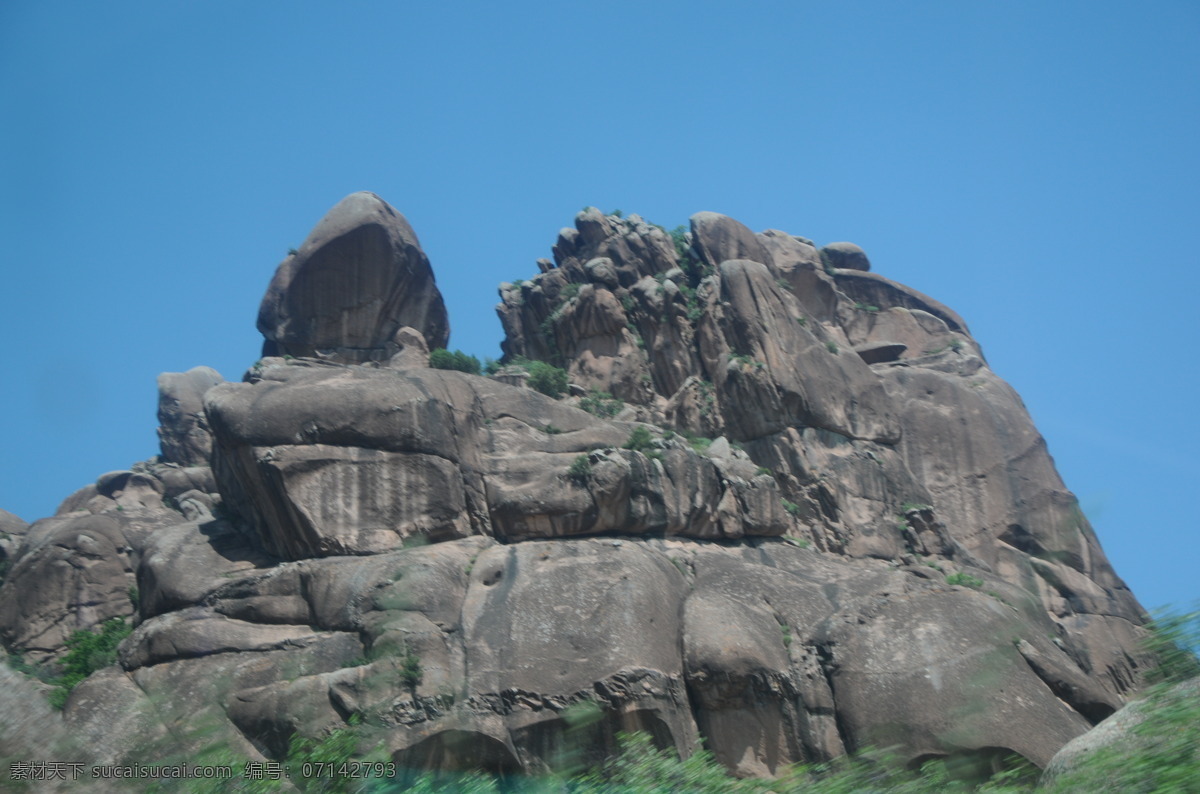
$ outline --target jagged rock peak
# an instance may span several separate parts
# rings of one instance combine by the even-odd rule
[[[428,261],[415,233],[403,215],[374,193],[356,192],[341,200],[319,221],[302,245],[280,264],[261,303],[257,326],[265,338],[263,354],[321,358],[346,363],[387,362],[404,348],[403,342],[395,338],[401,328],[411,327],[423,334],[427,348],[445,347],[450,336],[447,313]]]

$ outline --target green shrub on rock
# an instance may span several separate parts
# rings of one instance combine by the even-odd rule
[[[57,681],[57,687],[50,695],[51,704],[61,709],[73,688],[93,673],[115,663],[117,659],[117,646],[133,629],[119,616],[104,622],[99,633],[83,630],[75,631],[66,642],[68,652],[62,660],[63,674]]]
[[[526,366],[529,373],[528,386],[550,397],[557,398],[561,396],[567,391],[568,379],[566,371],[542,361],[531,361]]]
[[[481,373],[481,366],[478,359],[459,350],[449,351],[443,348],[437,348],[430,352],[429,361],[430,367],[438,369],[459,371],[477,375]]]
[[[624,403],[607,392],[603,392],[593,389],[584,397],[580,399],[579,407],[584,410],[596,416],[607,418],[615,417],[624,408]]]

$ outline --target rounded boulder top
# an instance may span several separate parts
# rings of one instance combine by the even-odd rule
[[[832,267],[840,269],[848,269],[864,271],[870,271],[870,262],[864,250],[856,244],[848,242],[833,242],[823,247],[820,251],[821,258]]]
[[[326,358],[351,363],[386,361],[395,353],[393,336],[405,326],[421,331],[429,348],[444,347],[449,339],[449,325],[445,306],[428,260],[411,226],[402,214],[373,192],[354,192],[336,204],[315,226],[301,246],[280,263],[259,309],[258,328],[265,338],[263,354]]]

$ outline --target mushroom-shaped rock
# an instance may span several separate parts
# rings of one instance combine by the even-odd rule
[[[257,324],[266,339],[263,354],[327,358],[347,363],[388,360],[398,351],[394,336],[405,325],[421,331],[429,348],[445,347],[450,333],[445,307],[428,261],[412,228],[400,213],[372,192],[357,192],[343,199],[324,216],[301,246],[280,264],[261,304]]]
[[[827,245],[821,249],[820,254],[822,258],[829,266],[840,269],[847,269],[865,271],[870,271],[870,263],[868,257],[861,247],[853,243],[845,242],[835,242]]]

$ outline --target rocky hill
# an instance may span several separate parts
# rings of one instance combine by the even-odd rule
[[[0,595],[0,637],[9,652],[51,670],[77,633],[123,617],[136,627],[120,645],[118,660],[72,687],[60,716],[41,701],[45,683],[7,672],[0,711],[38,716],[0,734],[0,753],[91,763],[153,762],[218,744],[253,760],[283,759],[294,735],[316,738],[352,724],[404,767],[529,772],[597,762],[613,749],[617,732],[637,729],[684,756],[703,743],[737,776],[772,775],[791,762],[829,759],[868,745],[897,746],[908,760],[953,755],[989,760],[1015,753],[1042,767],[1059,748],[1120,707],[1140,687],[1143,610],[1111,568],[1016,393],[991,371],[962,318],[933,299],[876,273],[857,245],[825,245],[703,211],[673,233],[638,218],[582,211],[528,281],[500,285],[505,361],[490,377],[429,367],[431,350],[447,346],[450,324],[428,260],[405,218],[376,195],[358,192],[339,202],[277,269],[258,314],[265,355],[236,383],[205,367],[158,378],[161,455],[125,471],[105,473],[34,525],[0,512],[7,573]]]

